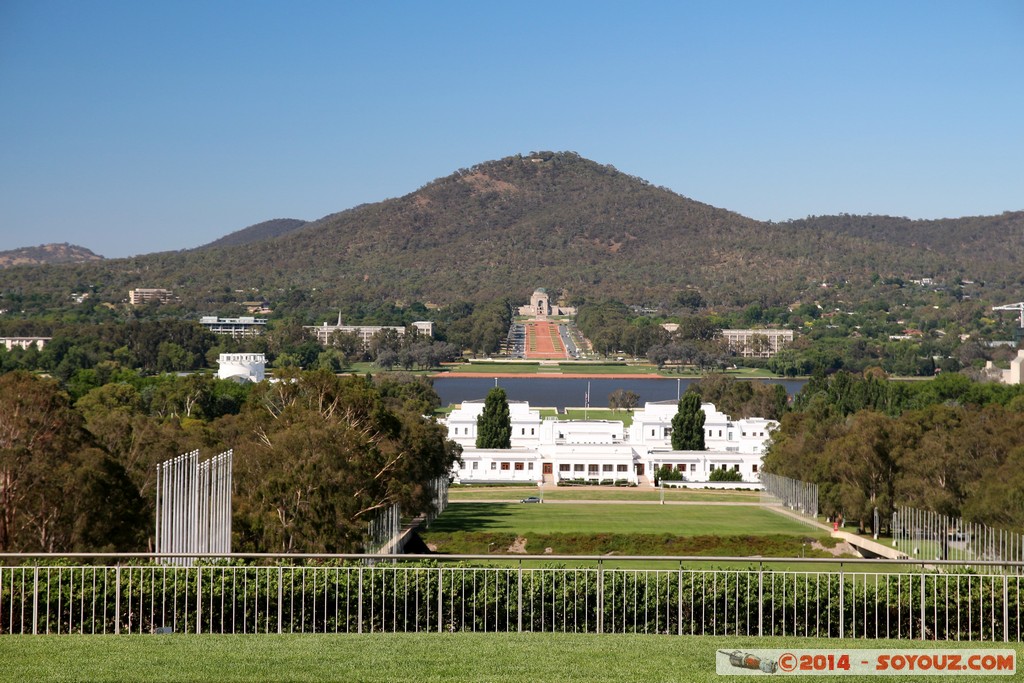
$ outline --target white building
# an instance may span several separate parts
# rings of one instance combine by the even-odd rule
[[[0,337],[0,344],[8,351],[12,351],[14,348],[27,349],[34,347],[39,350],[43,349],[47,342],[51,341],[52,337]]]
[[[987,377],[1004,384],[1017,385],[1022,384],[1024,364],[1024,350],[1018,350],[1015,358],[1010,361],[1009,370],[1002,370],[996,367],[991,361],[987,361],[984,372]]]
[[[731,351],[745,357],[770,358],[778,354],[780,350],[793,341],[794,337],[794,330],[776,329],[722,329],[721,334]]]
[[[758,483],[762,456],[777,422],[760,418],[732,420],[709,403],[704,404],[706,451],[674,451],[671,447],[671,421],[677,410],[677,401],[646,403],[643,409],[635,412],[632,425],[627,429],[622,421],[541,419],[539,412],[525,402],[509,401],[512,428],[511,449],[479,449],[475,447],[477,417],[483,412],[484,400],[471,400],[451,412],[446,420],[449,437],[463,446],[463,465],[452,473],[460,482],[493,482],[556,483],[563,479],[581,479],[614,482],[622,480],[641,485],[653,485],[653,473],[659,467],[667,465],[683,473],[683,483],[708,482],[712,470],[729,469],[740,472],[745,482]]]
[[[250,316],[243,316],[235,318],[223,318],[215,316],[202,316],[200,320],[200,324],[214,334],[226,335],[235,338],[243,338],[252,337],[262,334],[266,327],[267,319]]]
[[[219,365],[218,374],[218,379],[232,379],[243,381],[259,382],[265,380],[265,355],[261,353],[225,353],[219,355],[218,361]]]
[[[326,322],[319,326],[304,326],[305,330],[309,331],[317,340],[321,344],[327,346],[331,341],[331,337],[337,333],[353,334],[359,338],[364,348],[368,348],[373,337],[384,330],[392,330],[399,336],[404,336],[407,328],[399,326],[347,325],[343,325],[340,314],[336,325],[332,325]],[[415,321],[411,326],[420,334],[431,338],[433,334],[433,321]]]

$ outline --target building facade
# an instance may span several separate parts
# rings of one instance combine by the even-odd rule
[[[173,293],[171,290],[156,288],[137,288],[129,291],[129,303],[134,306],[143,305],[153,301],[160,303],[168,303],[173,297]]]
[[[734,330],[722,330],[721,334],[731,351],[744,357],[765,358],[770,358],[776,355],[780,350],[793,341],[794,337],[794,330],[772,329],[736,329]]]
[[[256,336],[262,334],[266,327],[267,319],[248,316],[244,316],[236,318],[222,318],[215,316],[202,316],[199,323],[214,334],[226,335],[235,338],[243,338]]]
[[[574,307],[559,306],[551,302],[550,296],[546,289],[542,288],[538,288],[532,293],[529,305],[519,307],[519,315],[525,316],[538,317],[575,315],[576,311]]]
[[[609,484],[619,482],[653,486],[655,469],[666,465],[682,473],[682,484],[708,482],[714,469],[738,470],[746,483],[757,484],[763,455],[777,422],[760,418],[733,420],[709,403],[703,404],[706,451],[673,451],[671,445],[671,422],[679,405],[674,401],[646,403],[643,409],[635,411],[632,425],[626,428],[622,421],[541,419],[539,412],[524,402],[509,401],[512,430],[511,449],[479,449],[475,447],[477,417],[483,412],[484,400],[465,401],[445,419],[449,438],[463,446],[462,464],[452,472],[456,480],[463,483],[488,482],[557,483],[561,480],[581,479]]]
[[[47,342],[51,341],[52,337],[0,337],[0,344],[8,351],[12,351],[14,348],[27,349],[34,347],[38,350],[42,350],[45,346]]]
[[[337,333],[353,334],[359,338],[364,348],[368,348],[373,337],[380,332],[387,330],[392,330],[399,336],[405,336],[407,327],[397,326],[372,326],[344,325],[339,314],[337,325],[332,325],[325,322],[320,326],[304,326],[304,329],[314,336],[320,344],[326,346],[330,344],[332,336]],[[433,321],[416,321],[411,324],[417,333],[429,337],[433,337]]]
[[[244,381],[259,382],[265,380],[265,355],[261,353],[225,353],[218,356],[218,379],[230,379],[238,381]]]

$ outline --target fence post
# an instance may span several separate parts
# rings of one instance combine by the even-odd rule
[[[438,633],[443,632],[443,567],[438,566],[438,624]]]
[[[39,583],[39,568],[38,566],[34,568],[33,593],[33,625],[32,629],[33,635],[38,635],[38,605]]]
[[[517,603],[518,625],[518,632],[523,632],[523,573],[522,560],[519,560],[518,575],[518,594]]]
[[[278,578],[277,622],[277,631],[279,635],[283,632],[283,567],[279,565]]]
[[[1008,575],[1004,573],[1003,576],[1003,620],[1004,642],[1009,642],[1009,600],[1008,579]]]
[[[114,619],[115,617],[114,633],[119,635],[120,631],[121,593],[121,567],[118,562],[115,572],[115,610]]]
[[[839,639],[843,639],[845,636],[845,593],[844,589],[845,585],[843,566],[842,562],[840,562],[839,573],[839,584],[838,588],[839,592]]]
[[[682,620],[683,616],[683,565],[681,561],[677,573],[677,634],[681,636],[683,632]]]
[[[763,567],[763,563],[759,563],[758,574],[758,636],[762,638],[764,634],[763,632],[764,618],[763,611],[764,607],[763,590],[763,580],[764,576]]]
[[[598,593],[597,598],[598,602],[597,627],[598,634],[604,633],[604,575],[603,560],[598,559],[598,570],[597,583]]]
[[[201,566],[197,566],[196,607],[196,635],[201,634],[202,604],[202,586],[201,573],[202,569]]]
[[[361,634],[363,631],[363,566],[360,564],[358,575],[358,586],[357,609],[357,616],[358,624],[357,633]]]
[[[925,626],[926,612],[925,597],[926,599],[926,587],[925,583],[926,577],[922,572],[920,583],[920,625],[921,635],[920,637],[922,641],[926,640],[926,630]]]

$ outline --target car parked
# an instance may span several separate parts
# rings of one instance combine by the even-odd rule
[[[543,501],[539,497],[535,496],[531,496],[520,500],[521,503],[540,503]]]

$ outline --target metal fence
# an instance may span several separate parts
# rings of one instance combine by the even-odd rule
[[[760,636],[1022,642],[1023,577],[1006,574],[933,573],[906,562],[899,572],[874,572],[871,560],[835,561],[786,559],[787,568],[771,569],[769,560],[754,564],[747,558],[617,557],[613,568],[601,557],[563,556],[525,559],[517,556],[455,556],[398,562],[396,556],[310,556],[236,556],[230,561],[186,567],[155,563],[103,565],[85,563],[111,557],[64,557],[56,564],[0,566],[0,632],[5,634],[118,633],[184,632],[195,633],[348,633],[433,631],[627,633]],[[720,568],[724,562],[743,563],[745,569]]]
[[[763,486],[761,498],[762,505],[782,506],[813,519],[817,516],[819,510],[818,503],[818,485],[772,474],[761,472],[760,479]]]
[[[901,507],[894,512],[892,525],[893,545],[911,557],[923,559],[946,560],[954,562],[954,567],[971,566],[980,561],[1020,563],[1024,560],[1024,535],[1004,530],[996,529],[980,524],[968,523],[963,520],[929,511],[905,507]],[[995,569],[1020,573],[1022,567],[1011,565]]]

